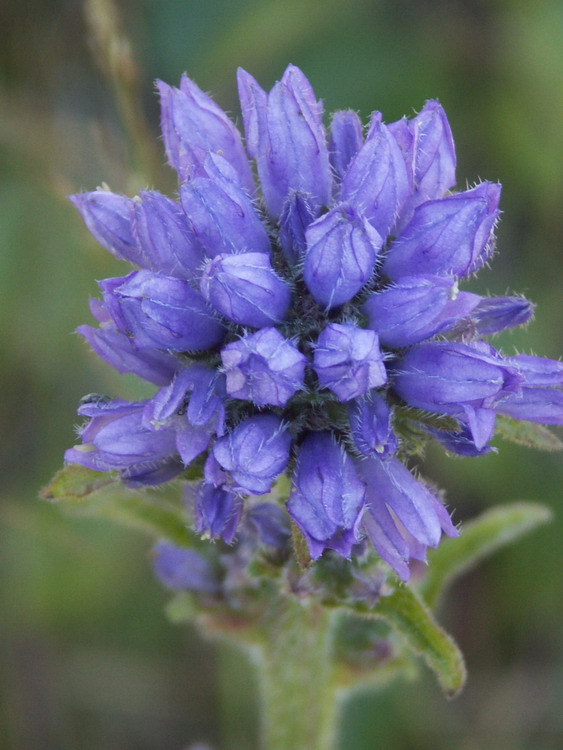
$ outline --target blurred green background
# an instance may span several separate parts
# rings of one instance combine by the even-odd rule
[[[167,597],[151,576],[147,540],[102,521],[71,518],[35,498],[38,489],[60,465],[64,448],[73,444],[76,403],[82,394],[93,391],[131,397],[138,386],[98,362],[72,330],[88,319],[87,298],[96,293],[95,280],[124,272],[124,267],[95,245],[64,195],[106,182],[116,191],[131,192],[149,184],[173,193],[175,181],[162,156],[154,78],[176,83],[184,70],[236,117],[235,70],[241,64],[269,87],[291,61],[304,69],[328,110],[352,107],[367,115],[377,107],[389,122],[422,107],[426,98],[439,97],[448,112],[458,149],[460,186],[484,177],[504,183],[498,257],[466,288],[494,293],[523,292],[539,305],[535,321],[528,329],[505,336],[500,343],[508,353],[515,347],[557,358],[562,348],[563,127],[563,4],[557,0],[347,0],[118,0],[117,7],[138,63],[138,78],[127,70],[155,144],[154,154],[131,147],[96,43],[85,22],[83,0],[5,0],[1,12],[0,128],[0,285],[3,310],[1,391],[2,477],[1,494],[0,749],[10,750],[177,750],[203,740],[219,750],[256,750],[254,690],[250,666],[186,629],[170,626],[161,610]],[[455,585],[441,616],[466,653],[470,677],[464,695],[448,704],[428,674],[416,684],[397,682],[384,694],[364,693],[346,708],[342,750],[559,750],[563,745],[562,458],[500,443],[501,453],[474,460],[445,460],[437,450],[429,454],[425,473],[446,488],[457,520],[469,519],[485,508],[515,499],[542,500],[555,510],[555,522],[493,559]]]

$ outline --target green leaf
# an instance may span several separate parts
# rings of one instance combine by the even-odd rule
[[[491,509],[475,520],[466,524],[459,538],[444,539],[438,549],[429,551],[429,561],[428,572],[419,589],[421,595],[429,606],[434,606],[441,594],[452,581],[483,559],[537,527],[549,521],[552,517],[549,509],[539,504],[519,502]]]
[[[539,424],[515,420],[498,414],[496,424],[496,433],[508,440],[517,444],[546,451],[554,451],[563,450],[563,442],[547,428]]]
[[[369,615],[383,618],[399,633],[408,649],[414,653],[420,655],[434,672],[441,686],[450,698],[459,694],[465,682],[466,672],[463,656],[452,637],[448,635],[436,621],[424,603],[412,589],[405,585],[399,585],[392,594],[382,597],[372,609],[364,608],[360,605],[353,605],[354,609]]]
[[[159,538],[164,538],[177,545],[187,547],[201,547],[204,543],[200,538],[188,529],[186,519],[181,509],[157,501],[138,492],[128,491],[123,488],[107,497],[101,503],[91,507],[90,514],[109,518]]]
[[[182,506],[168,500],[162,491],[157,497],[126,488],[114,474],[107,472],[97,472],[75,464],[69,464],[57,473],[49,484],[41,490],[40,497],[46,500],[55,501],[67,510],[90,516],[109,518],[158,538],[164,538],[179,546],[200,547],[204,545],[201,539],[187,528],[187,523]],[[178,492],[178,487],[172,489]]]
[[[107,472],[98,472],[76,464],[69,464],[56,473],[50,483],[40,491],[40,496],[43,500],[70,502],[83,500],[98,490],[113,484],[117,485],[118,481],[113,473]]]

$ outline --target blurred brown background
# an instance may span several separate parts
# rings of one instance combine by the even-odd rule
[[[148,184],[173,193],[174,180],[161,152],[154,78],[176,83],[184,70],[236,117],[235,70],[241,64],[269,87],[291,61],[304,69],[328,110],[352,107],[366,115],[379,108],[388,122],[421,108],[426,98],[439,97],[448,112],[458,147],[460,187],[484,177],[504,183],[498,257],[466,288],[490,293],[522,292],[539,305],[535,323],[500,340],[505,352],[518,348],[557,358],[562,351],[563,129],[563,4],[557,0],[410,0],[118,0],[117,8],[138,65],[138,80],[127,63],[121,105],[114,103],[109,60],[127,62],[128,48],[102,45],[110,6],[102,0],[91,2],[98,24],[98,44],[86,24],[83,0],[5,0],[0,13],[0,161],[0,286],[3,308],[0,418],[2,430],[0,633],[0,749],[11,750],[176,750],[202,739],[220,750],[255,750],[255,711],[250,668],[231,653],[215,649],[190,630],[169,625],[161,609],[167,597],[153,579],[148,562],[148,541],[105,522],[71,518],[36,500],[37,490],[61,464],[63,449],[72,444],[76,403],[89,390],[130,397],[140,393],[138,384],[110,372],[71,331],[88,318],[87,297],[96,293],[95,281],[124,269],[92,241],[65,195],[106,182],[116,191],[132,192]],[[462,697],[448,705],[427,673],[420,684],[395,683],[385,694],[365,693],[347,708],[342,747],[348,750],[554,750],[563,747],[562,594],[563,471],[560,457],[499,443],[500,454],[474,460],[451,460],[431,451],[425,472],[447,489],[457,520],[471,518],[486,507],[516,499],[541,500],[554,508],[556,522],[491,560],[456,585],[441,616],[466,653],[471,678]],[[152,144],[131,120],[136,105],[144,113]]]

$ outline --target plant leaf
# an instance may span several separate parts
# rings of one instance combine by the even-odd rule
[[[529,422],[519,421],[498,414],[496,424],[496,432],[502,437],[517,444],[546,451],[556,451],[563,450],[563,442],[553,433],[549,429],[542,425]]]
[[[371,609],[358,603],[351,605],[356,611],[369,615],[383,618],[399,633],[409,650],[421,656],[434,672],[441,686],[448,697],[452,698],[459,694],[465,682],[466,672],[463,656],[452,637],[445,632],[416,593],[406,585],[399,585],[391,595],[381,597],[377,604]]]
[[[96,491],[113,484],[118,485],[119,483],[115,475],[109,472],[100,472],[75,464],[68,464],[55,474],[51,481],[40,492],[40,497],[45,500],[52,501],[65,501],[70,502],[83,500]]]
[[[428,606],[434,606],[443,592],[452,581],[474,566],[483,559],[537,527],[549,521],[552,516],[549,509],[539,504],[519,502],[494,508],[482,514],[479,518],[466,524],[460,537],[453,539],[444,539],[436,550],[429,550],[429,563],[427,575],[420,586],[419,591]]]
[[[198,536],[189,530],[182,506],[169,501],[162,492],[158,497],[151,496],[143,492],[129,489],[124,486],[116,475],[108,472],[97,472],[75,464],[69,464],[59,471],[52,480],[39,494],[42,499],[56,502],[67,510],[85,515],[109,518],[158,538],[164,538],[177,545],[189,547],[200,547],[204,544]]]

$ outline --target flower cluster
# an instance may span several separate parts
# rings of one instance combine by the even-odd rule
[[[404,465],[414,438],[438,440],[450,452],[476,457],[489,451],[497,414],[547,424],[563,424],[563,364],[527,355],[505,357],[482,337],[528,322],[534,307],[522,297],[483,297],[458,289],[459,283],[476,272],[492,256],[501,185],[489,182],[455,193],[455,150],[449,125],[440,103],[429,100],[417,116],[386,125],[376,111],[365,129],[355,111],[335,112],[326,136],[321,105],[302,71],[291,65],[269,93],[242,69],[238,78],[246,145],[233,123],[206,93],[184,76],[178,89],[159,81],[162,130],[168,161],[179,175],[179,202],[151,189],[132,199],[103,189],[72,196],[91,234],[112,254],[139,267],[126,276],[101,281],[102,300],[90,303],[99,327],[81,326],[79,331],[99,355],[121,373],[132,372],[159,387],[153,398],[138,403],[87,396],[78,412],[88,420],[80,431],[81,444],[68,451],[65,459],[101,471],[116,470],[128,486],[157,485],[200,467],[201,480],[195,498],[194,524],[200,534],[232,542],[241,523],[260,515],[260,524],[280,527],[277,508],[253,497],[267,495],[282,473],[292,476],[286,511],[305,539],[313,560],[329,548],[347,559],[367,539],[404,580],[412,559],[424,560],[427,548],[458,532],[436,493]],[[175,552],[162,548],[158,558],[163,577],[182,576]],[[212,587],[209,571],[188,560],[184,566],[199,588]]]

